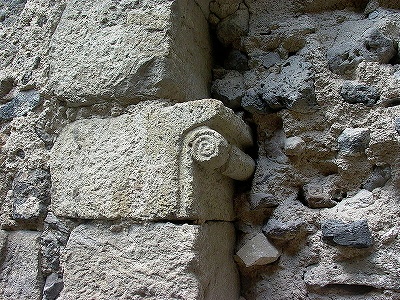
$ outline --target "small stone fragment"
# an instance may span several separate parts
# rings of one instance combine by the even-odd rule
[[[275,52],[262,52],[260,53],[252,54],[250,64],[253,66],[261,65],[268,69],[269,68],[279,63],[281,63],[281,58],[279,54]]]
[[[22,172],[18,173],[13,182],[13,194],[12,198],[13,202],[13,218],[16,220],[29,220],[38,219],[45,211],[45,206],[50,202],[50,191],[51,185],[49,172],[41,169],[37,169],[26,172]]]
[[[264,265],[269,264],[275,261],[280,257],[280,253],[268,240],[263,233],[259,233],[245,244],[237,253],[238,257],[242,260],[247,267],[258,265]]]
[[[41,103],[41,98],[38,92],[34,90],[30,90],[26,91],[22,91],[17,94],[11,101],[1,106],[0,107],[0,122],[3,121],[10,120],[16,117],[22,116],[37,107]]]
[[[321,227],[322,228],[323,240],[328,243],[335,245],[346,246],[358,248],[367,248],[372,246],[373,242],[372,236],[368,226],[367,220],[360,220],[350,223],[345,223],[341,221],[337,220],[327,220],[322,222]]]
[[[338,145],[340,153],[344,155],[355,156],[359,155],[365,152],[365,150],[368,146],[370,141],[370,131],[365,128],[346,128],[341,134],[338,138]]]
[[[377,103],[380,96],[378,90],[374,87],[367,85],[363,84],[359,84],[355,82],[351,81],[345,81],[341,89],[340,93],[343,98],[345,102],[352,104],[361,103],[367,106],[372,106]]]
[[[225,75],[222,79],[216,79],[213,83],[211,88],[211,92],[214,98],[221,100],[227,106],[233,109],[236,109],[240,107],[242,97],[245,89],[244,84],[243,75],[236,71],[231,71]]]
[[[251,88],[245,92],[242,98],[241,105],[245,110],[251,113],[268,113],[273,111],[266,103],[262,101],[261,97],[257,90],[253,88]]]
[[[327,55],[328,62],[331,72],[341,75],[347,75],[354,71],[354,70],[360,62],[364,60],[362,53],[362,48],[359,44],[355,43],[347,42],[349,43],[342,43],[329,49]]]
[[[285,240],[287,241],[293,239],[299,234],[301,230],[304,225],[304,221],[299,220],[295,220],[287,222],[282,222],[278,220],[274,219],[270,219],[263,229],[264,234],[270,238],[275,239],[281,240]]]
[[[376,166],[373,171],[373,172],[370,177],[366,180],[362,186],[362,188],[368,190],[368,191],[372,191],[376,188],[381,187],[383,187],[386,183],[391,177],[391,167],[389,166]]]
[[[217,1],[212,1],[209,5],[210,11],[217,16],[222,19],[227,17],[237,11],[242,0],[219,0]]]
[[[284,149],[285,154],[289,156],[295,156],[301,154],[304,150],[306,145],[303,139],[300,137],[294,136],[296,137],[290,137],[285,140]]]
[[[278,206],[279,204],[278,199],[274,196],[272,194],[262,193],[251,193],[249,197],[249,202],[251,211],[252,210],[257,210],[269,208]]]
[[[51,273],[46,279],[43,291],[44,295],[43,300],[55,300],[59,295],[64,286],[63,281],[59,274],[55,273]]]

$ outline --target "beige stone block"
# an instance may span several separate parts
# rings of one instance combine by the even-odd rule
[[[47,87],[48,93],[55,96],[73,106],[85,105],[113,100],[125,103],[134,103],[140,100],[159,99],[170,99],[179,101],[209,97],[209,83],[211,79],[211,51],[207,20],[198,4],[192,0],[161,0],[129,1],[96,0],[84,1],[74,0],[67,2],[64,12],[52,38],[49,55],[50,61],[49,82]]]
[[[239,298],[239,285],[238,274],[233,260],[234,228],[232,224],[223,222],[212,222],[202,225],[176,225],[169,223],[134,225],[120,232],[113,232],[105,225],[81,225],[72,231],[70,238],[62,256],[62,262],[64,273],[64,287],[59,299],[73,299],[77,300],[90,299],[154,299],[197,299],[234,300]]]
[[[185,219],[200,221],[211,220],[234,220],[234,214],[232,201],[233,189],[233,179],[242,180],[249,178],[254,170],[254,161],[242,151],[252,143],[250,131],[243,121],[219,101],[208,99],[167,106],[152,102],[137,106],[136,112],[113,118],[80,120],[67,126],[59,136],[53,148],[50,162],[52,182],[52,211],[59,216],[88,219],[109,219],[128,218],[136,220]]]
[[[40,275],[39,254],[39,241],[40,233],[31,231],[17,231],[8,233],[7,242],[3,250],[4,256],[1,260],[0,273],[0,299],[7,300],[24,299],[41,300],[41,291],[43,283]]]

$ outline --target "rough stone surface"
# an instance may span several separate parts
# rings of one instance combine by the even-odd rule
[[[0,269],[0,297],[5,300],[18,299],[26,299],[41,300],[41,291],[43,283],[41,277],[39,263],[39,233],[30,231],[20,231],[16,232],[9,232],[7,240],[6,253]]]
[[[244,180],[251,176],[254,169],[254,162],[238,148],[251,146],[252,140],[248,126],[230,110],[224,107],[221,102],[214,100],[203,100],[170,106],[165,106],[148,103],[140,108],[134,113],[108,119],[94,119],[78,121],[65,128],[52,149],[51,172],[53,185],[52,198],[52,209],[57,216],[90,219],[106,219],[131,218],[139,220],[177,219],[206,220],[233,220],[233,206],[231,202],[233,191],[232,181],[229,177]],[[225,138],[225,142],[234,145],[223,149],[232,151],[219,155],[217,149],[217,141]],[[206,124],[215,130],[207,129],[201,132]]]
[[[41,169],[37,169],[26,172],[19,172],[14,179],[12,187],[13,191],[12,202],[13,200],[13,218],[16,220],[33,220],[42,217],[46,211],[46,207],[50,202],[50,190],[51,184],[49,172]]]
[[[262,87],[254,94],[248,92],[242,102],[242,106],[247,110],[251,112],[257,111],[263,113],[271,111],[277,111],[286,108],[294,111],[303,112],[307,112],[313,109],[316,104],[315,99],[313,71],[311,65],[305,61],[301,56],[292,56],[281,67],[280,72],[268,74],[263,81]]]
[[[222,20],[218,23],[216,31],[219,41],[223,44],[227,46],[235,42],[247,33],[249,24],[249,17],[250,19],[248,8],[242,3],[235,12]]]
[[[63,256],[64,286],[59,299],[137,299],[141,298],[150,299],[237,299],[239,295],[239,289],[238,280],[232,254],[233,250],[234,230],[232,224],[219,222],[200,225],[175,225],[170,223],[139,225],[133,225],[119,232],[113,232],[105,226],[88,224],[79,226],[72,232]]]
[[[231,108],[240,108],[241,100],[243,96],[245,87],[244,82],[243,76],[237,71],[232,71],[228,73],[222,78],[215,80],[212,86],[211,92],[214,97],[223,101],[225,105]]]
[[[391,170],[390,166],[376,166],[373,172],[362,185],[363,188],[369,191],[373,191],[376,188],[383,187],[391,177]]]
[[[323,222],[321,226],[322,228],[323,239],[328,242],[336,245],[353,247],[360,248],[367,248],[372,246],[373,242],[371,234],[366,220],[362,220],[347,224],[340,221],[334,220],[328,220]]]
[[[337,177],[335,176],[328,176],[328,177],[316,179],[304,185],[302,190],[303,190],[305,200],[307,204],[310,208],[329,208],[334,206],[340,201],[344,198],[344,192],[336,185]]]
[[[30,111],[35,108],[39,105],[41,101],[40,96],[38,92],[34,90],[28,91],[22,91],[17,94],[12,100],[5,104],[0,107],[0,122],[2,121],[9,120],[16,117],[22,116],[26,114]]]
[[[56,300],[64,286],[62,278],[59,277],[59,274],[55,273],[51,273],[46,279],[43,290],[44,296],[43,295],[43,300]]]
[[[304,226],[304,222],[300,220],[296,221],[291,221],[284,223],[278,220],[272,219],[270,219],[263,229],[264,234],[270,238],[280,240],[291,240],[295,238],[301,231]]]
[[[49,81],[47,87],[48,93],[68,102],[72,106],[83,105],[114,100],[124,103],[132,103],[142,100],[163,98],[180,101],[205,98],[209,96],[208,83],[210,79],[210,45],[206,20],[199,6],[193,1],[170,0],[166,1],[125,1],[121,2],[92,0],[83,2],[77,1],[68,1],[60,21],[52,37],[50,49],[50,64]]]
[[[265,193],[250,193],[249,198],[250,208],[253,210],[263,209],[272,207],[276,207],[278,205],[278,201],[273,195]]]
[[[345,101],[351,104],[361,103],[370,106],[375,105],[378,100],[380,95],[376,88],[367,85],[355,83],[350,81],[345,81],[341,89],[341,95]]]
[[[236,254],[245,265],[247,267],[259,265],[264,265],[272,263],[278,259],[280,255],[280,251],[275,248],[268,240],[263,233],[259,233],[245,244]]]
[[[338,138],[338,144],[339,150],[342,154],[347,155],[358,155],[363,153],[368,146],[370,141],[370,133],[368,129],[364,128],[346,128],[341,134]]]
[[[304,141],[301,137],[290,137],[285,140],[284,149],[285,154],[289,156],[293,156],[300,155],[304,150],[306,145]]]

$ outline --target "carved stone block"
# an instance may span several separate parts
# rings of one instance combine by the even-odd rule
[[[67,126],[60,135],[52,150],[51,165],[52,189],[52,210],[56,215],[75,218],[92,219],[109,219],[128,218],[136,220],[171,220],[180,219],[201,221],[210,220],[221,220],[230,221],[234,219],[232,200],[233,188],[233,179],[244,180],[250,177],[254,170],[254,161],[242,151],[253,143],[248,126],[228,108],[218,101],[209,99],[177,104],[172,106],[151,102],[137,106],[136,112],[113,118],[80,120]]]

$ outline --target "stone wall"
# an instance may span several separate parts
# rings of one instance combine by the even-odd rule
[[[389,0],[306,0],[302,1],[242,0],[111,0],[103,1],[3,0],[0,7],[0,299],[239,299],[400,299],[399,253],[400,245],[400,99],[400,3]]]

